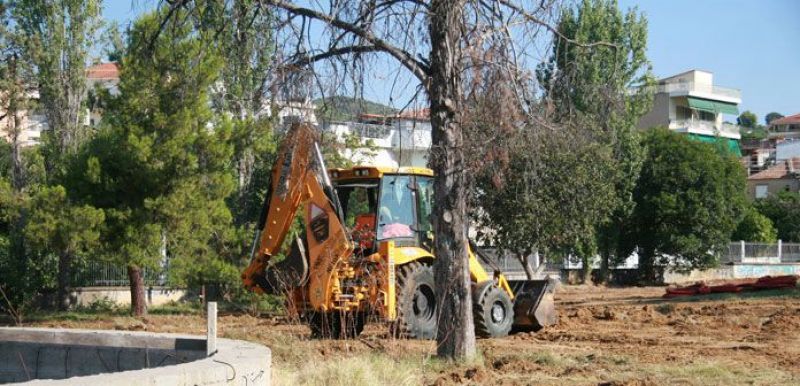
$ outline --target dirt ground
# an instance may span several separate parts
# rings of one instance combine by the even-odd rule
[[[222,337],[258,341],[273,349],[273,384],[366,385],[397,384],[453,385],[462,384],[513,385],[732,385],[800,385],[800,289],[731,295],[727,294],[668,300],[662,299],[664,287],[616,288],[570,286],[561,289],[556,296],[560,317],[560,325],[535,333],[516,334],[503,339],[479,340],[481,357],[471,364],[456,366],[433,359],[435,348],[433,342],[390,339],[381,325],[371,325],[359,339],[349,341],[309,340],[307,328],[278,318],[259,318],[243,315],[221,316],[218,327]],[[204,322],[200,315],[155,315],[141,319],[119,317],[78,320],[55,319],[36,322],[38,326],[138,330],[203,334]]]

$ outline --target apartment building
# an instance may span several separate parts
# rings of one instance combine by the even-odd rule
[[[768,127],[768,139],[779,141],[796,140],[800,139],[800,113],[773,120]]]
[[[387,116],[370,114],[361,114],[356,122],[327,122],[322,125],[323,131],[333,133],[341,138],[354,133],[360,140],[365,147],[353,149],[343,149],[342,154],[356,163],[380,166],[398,167],[403,166],[426,167],[431,143],[431,127],[428,109],[420,109]],[[369,142],[373,146],[366,146]]]
[[[760,172],[750,175],[747,179],[747,193],[750,198],[755,199],[765,198],[783,191],[794,192],[800,191],[800,156],[779,161],[774,165]]]
[[[739,126],[726,121],[734,121],[739,114],[738,106],[741,102],[741,90],[714,85],[712,72],[697,70],[691,70],[676,75],[661,79],[657,83],[652,110],[643,116],[638,123],[639,129],[647,129],[657,127],[667,127],[676,132],[683,133],[697,140],[711,142],[724,139],[733,153],[741,155],[739,142],[741,138]]]

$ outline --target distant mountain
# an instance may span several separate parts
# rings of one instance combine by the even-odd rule
[[[348,121],[357,119],[362,114],[394,115],[398,110],[382,104],[358,98],[354,98],[345,96],[333,96],[325,99],[318,99],[313,101],[316,107],[316,112],[318,119],[322,119],[330,121]]]

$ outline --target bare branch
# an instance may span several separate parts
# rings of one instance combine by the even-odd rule
[[[344,21],[334,16],[316,11],[308,8],[300,7],[288,2],[280,0],[265,0],[269,3],[290,13],[325,22],[332,26],[350,33],[365,40],[376,47],[378,51],[383,51],[396,58],[399,62],[416,76],[421,82],[425,83],[428,79],[429,69],[426,64],[414,58],[412,54],[399,48],[376,36],[370,31],[362,28],[353,23]]]
[[[380,48],[375,46],[365,45],[361,45],[359,46],[350,46],[337,48],[333,48],[329,50],[319,54],[311,56],[306,56],[287,64],[286,64],[281,67],[300,67],[311,64],[318,61],[334,57],[350,54],[366,53],[384,51]]]
[[[619,45],[603,41],[587,43],[582,43],[566,37],[555,27],[543,20],[526,11],[525,9],[509,0],[493,0],[496,2],[516,12],[527,21],[537,24],[552,32],[554,34],[560,39],[569,43],[582,47],[606,46],[615,49],[619,49]]]

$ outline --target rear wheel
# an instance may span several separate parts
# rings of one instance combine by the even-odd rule
[[[502,337],[508,335],[512,327],[514,319],[514,314],[513,305],[510,298],[507,293],[492,282],[479,286],[474,295],[473,304],[473,313],[476,336],[483,338]]]
[[[434,287],[434,276],[432,267],[418,262],[413,262],[400,267],[397,277],[397,302],[398,318],[394,328],[394,333],[398,336],[420,339],[435,339],[437,330],[436,310],[437,304]]]
[[[311,330],[311,337],[319,339],[348,339],[358,337],[363,330],[366,319],[365,313],[343,312],[313,312],[307,315],[307,322]]]

